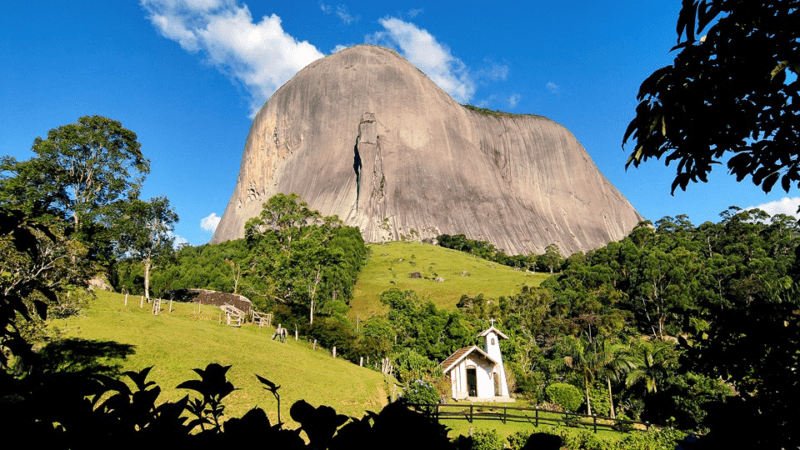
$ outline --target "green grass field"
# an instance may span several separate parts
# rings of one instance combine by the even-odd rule
[[[194,392],[175,388],[182,381],[198,378],[192,368],[203,368],[211,362],[232,366],[227,377],[238,389],[225,399],[226,417],[239,417],[255,406],[262,407],[274,423],[277,419],[277,405],[271,394],[263,389],[254,374],[265,377],[281,386],[282,417],[291,429],[300,426],[290,420],[289,409],[295,401],[303,399],[315,406],[326,405],[334,407],[338,413],[360,418],[366,410],[378,411],[385,405],[394,380],[387,380],[379,373],[333,357],[323,349],[313,350],[307,341],[288,339],[285,344],[270,339],[274,330],[268,327],[261,330],[248,324],[239,329],[226,326],[218,308],[205,304],[198,315],[196,305],[175,302],[170,314],[166,301],[159,316],[152,315],[148,303],[139,308],[139,298],[131,296],[126,307],[123,295],[101,291],[80,316],[51,322],[51,328],[68,344],[75,339],[116,350],[114,356],[98,358],[103,364],[116,367],[121,371],[130,370],[137,371],[153,365],[149,378],[162,388],[161,401],[176,400]],[[552,430],[550,426],[543,423],[538,427],[524,421],[503,423],[498,420],[475,420],[472,424],[465,420],[443,419],[442,423],[451,429],[449,436],[453,438],[483,429],[496,429],[504,438],[517,431],[535,432]],[[619,440],[623,434],[601,430],[599,438],[614,441]],[[416,244],[397,244],[394,249],[398,253],[406,248],[422,248],[421,256],[427,249]],[[478,272],[496,270],[483,261],[477,260]],[[497,271],[503,276],[520,276],[524,274],[511,271]],[[523,401],[514,406],[526,406]]]
[[[350,312],[352,319],[358,316],[362,319],[385,313],[388,309],[380,303],[380,294],[388,289],[413,290],[423,298],[430,298],[438,307],[453,309],[463,294],[474,295],[483,293],[485,297],[497,298],[516,294],[525,286],[537,286],[549,275],[515,270],[509,267],[478,258],[463,252],[418,242],[390,242],[385,244],[370,244],[371,256],[366,266],[359,275]],[[422,278],[410,278],[411,272],[419,272]],[[434,281],[438,277],[444,278],[444,282]],[[463,276],[463,271],[469,275]]]
[[[324,350],[312,350],[308,342],[289,340],[284,344],[272,339],[273,328],[260,329],[252,324],[235,329],[219,323],[219,308],[205,305],[197,315],[196,305],[174,302],[172,314],[163,310],[159,316],[151,315],[148,303],[139,309],[139,297],[130,297],[126,308],[123,295],[100,291],[81,316],[52,322],[63,339],[76,338],[94,341],[110,341],[131,346],[127,357],[104,361],[111,365],[119,365],[121,369],[137,371],[154,365],[148,379],[156,382],[162,389],[161,400],[176,400],[192,392],[174,388],[182,381],[199,378],[191,369],[204,367],[213,362],[232,366],[227,377],[238,389],[225,400],[227,416],[239,417],[254,406],[261,406],[273,421],[277,420],[276,402],[272,395],[262,388],[254,374],[258,374],[281,386],[282,413],[284,421],[289,420],[289,407],[297,400],[304,399],[313,405],[333,406],[339,413],[361,418],[365,410],[379,411],[387,401],[387,383],[379,372],[363,368],[339,358],[334,359]]]

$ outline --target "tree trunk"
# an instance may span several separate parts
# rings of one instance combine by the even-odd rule
[[[613,419],[617,418],[615,416],[615,410],[614,406],[613,399],[612,389],[609,376],[608,378],[607,376],[607,381],[609,393],[610,410],[611,418]]]
[[[144,263],[144,294],[149,304],[149,289],[150,273],[151,265],[150,258],[145,258]]]
[[[321,280],[321,266],[318,265],[313,287],[313,289],[309,289],[310,297],[311,300],[310,305],[310,320],[309,325],[313,325],[313,318],[315,303],[315,297],[317,288]]]
[[[590,397],[590,393],[588,377],[584,375],[585,388],[586,392],[587,412],[588,416],[592,414],[591,410]]]

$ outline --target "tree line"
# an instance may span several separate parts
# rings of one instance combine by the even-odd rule
[[[553,243],[546,246],[544,254],[536,254],[532,252],[526,255],[507,255],[502,249],[498,249],[488,241],[469,239],[463,234],[451,235],[443,234],[436,237],[437,245],[448,248],[465,252],[481,258],[511,267],[535,271],[547,271],[551,274],[559,269],[565,260],[557,244]]]
[[[797,286],[800,227],[794,217],[732,207],[721,214],[721,222],[692,225],[684,215],[639,224],[625,239],[586,253],[575,253],[565,260],[561,272],[536,287],[509,298],[487,299],[481,295],[462,298],[459,307],[465,315],[486,320],[493,316],[511,339],[505,347],[518,390],[538,401],[546,400],[547,385],[566,383],[581,389],[584,409],[614,415],[614,409],[629,416],[657,423],[672,423],[684,429],[713,430],[718,440],[740,427],[764,427],[765,433],[752,433],[753,442],[778,442],[795,434],[796,406],[800,393],[797,376],[800,341],[800,297]]]

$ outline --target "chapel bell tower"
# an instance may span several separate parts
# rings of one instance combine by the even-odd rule
[[[480,333],[478,337],[485,337],[485,351],[497,364],[493,376],[498,378],[495,384],[498,387],[496,395],[502,397],[508,397],[509,393],[506,379],[501,351],[499,343],[500,338],[505,339],[509,339],[507,336],[494,327],[494,319],[492,319],[492,325],[487,329]]]

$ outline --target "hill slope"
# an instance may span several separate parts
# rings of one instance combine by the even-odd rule
[[[386,312],[386,307],[380,303],[380,294],[384,291],[393,288],[416,291],[423,298],[428,297],[440,308],[454,309],[462,295],[475,295],[483,293],[487,297],[495,298],[519,293],[523,285],[537,286],[549,275],[538,273],[529,273],[498,264],[458,251],[419,242],[392,242],[384,244],[370,244],[371,254],[366,266],[359,275],[351,305],[350,315],[354,320],[357,316],[363,319]],[[422,278],[413,278],[409,275],[417,271]],[[443,278],[444,282],[437,282],[435,278]]]
[[[285,344],[271,340],[273,329],[247,325],[239,329],[218,324],[219,308],[205,305],[198,316],[195,305],[174,302],[172,314],[164,311],[158,316],[150,314],[149,305],[139,309],[139,298],[129,297],[128,307],[124,306],[124,295],[101,292],[81,316],[52,322],[61,332],[64,339],[75,338],[96,341],[111,341],[132,346],[132,353],[123,359],[109,360],[107,364],[119,364],[121,369],[138,371],[148,366],[154,366],[148,379],[156,382],[163,390],[160,400],[178,400],[191,391],[174,389],[181,381],[198,378],[191,369],[204,367],[211,362],[232,366],[227,377],[238,388],[225,401],[227,416],[239,417],[256,404],[266,411],[273,422],[277,420],[276,404],[271,394],[264,390],[254,375],[259,374],[281,386],[283,420],[291,422],[287,410],[296,400],[303,399],[316,406],[322,404],[334,407],[339,413],[359,417],[367,410],[379,411],[387,400],[384,378],[381,374],[340,359],[334,359],[323,349],[312,350],[308,343],[288,339]]]
[[[565,254],[591,249],[624,237],[641,219],[631,205],[598,170],[585,150],[568,130],[547,118],[529,115],[487,114],[461,106],[410,63],[395,52],[385,48],[361,45],[345,49],[310,64],[279,89],[255,117],[244,150],[237,183],[212,243],[242,237],[246,220],[260,213],[262,203],[275,194],[295,192],[324,216],[337,215],[347,224],[358,227],[367,242],[379,242],[416,234],[423,239],[443,234],[464,234],[470,238],[488,241],[509,254],[543,253],[546,246],[556,242]]]

